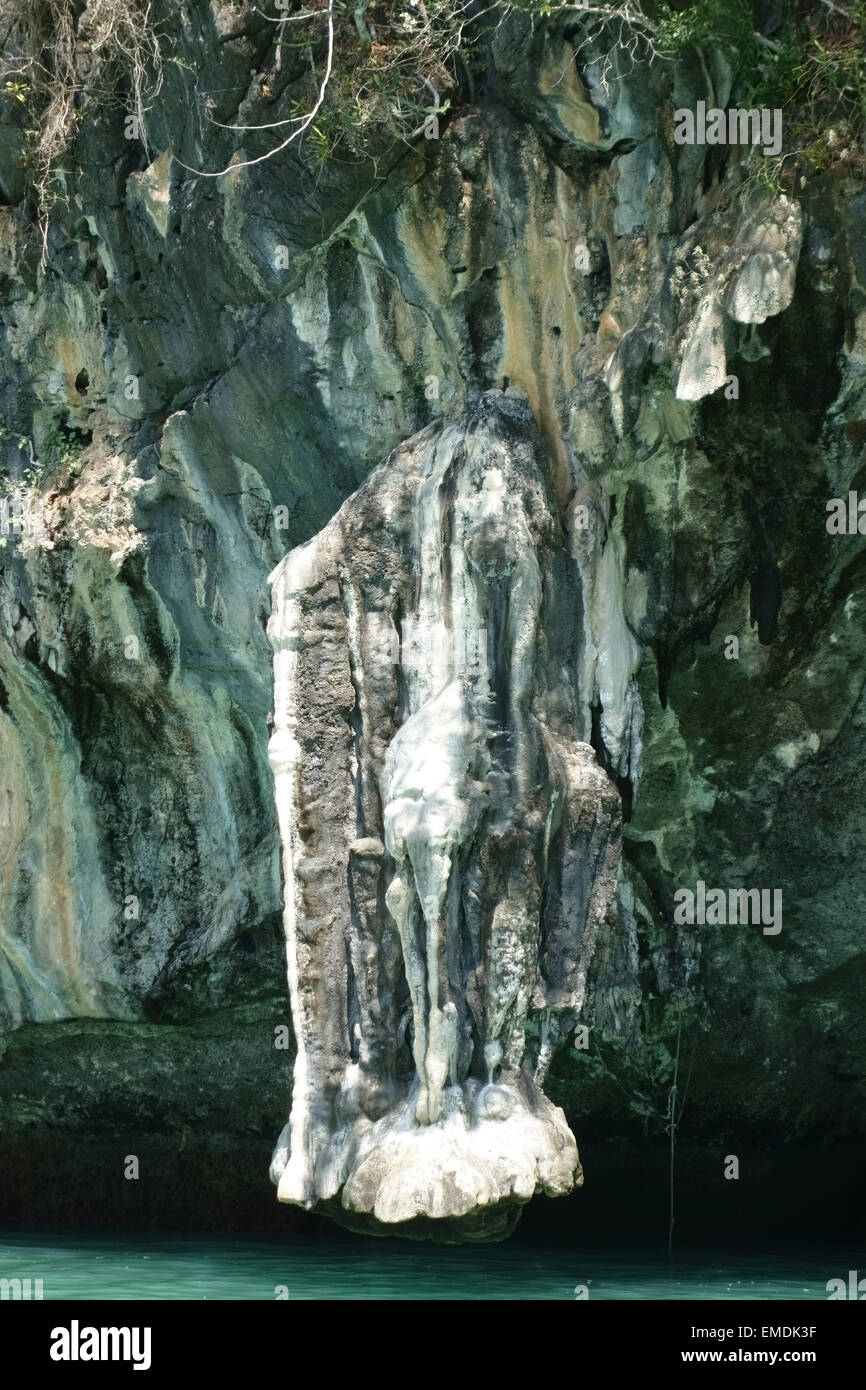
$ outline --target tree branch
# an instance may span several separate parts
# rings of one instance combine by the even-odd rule
[[[295,118],[253,127],[226,127],[230,129],[271,129],[301,120],[300,126],[279,145],[262,155],[251,159],[231,163],[222,170],[212,172],[197,170],[177,159],[179,166],[200,177],[219,178],[238,169],[252,166],[265,161],[284,150],[308,128],[322,106],[333,66],[334,37],[334,22],[333,18],[334,0],[329,0],[328,11],[328,49],[325,71],[316,101],[310,112],[304,118]]]

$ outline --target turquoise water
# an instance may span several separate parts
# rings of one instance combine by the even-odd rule
[[[586,1285],[590,1300],[827,1300],[826,1280],[866,1266],[863,1250],[742,1255],[713,1251],[682,1254],[670,1266],[660,1252],[529,1246],[516,1240],[489,1247],[440,1247],[356,1238],[250,1239],[228,1237],[26,1232],[0,1231],[0,1278],[42,1278],[44,1299],[273,1300],[283,1287],[291,1300],[575,1300],[575,1286]]]

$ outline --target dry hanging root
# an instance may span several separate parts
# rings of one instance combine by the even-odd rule
[[[52,205],[66,193],[62,161],[74,138],[84,105],[119,106],[121,84],[126,91],[125,108],[136,124],[137,134],[147,150],[146,117],[150,101],[163,84],[159,40],[154,24],[151,0],[90,0],[78,17],[73,0],[0,0],[0,77],[7,96],[20,102],[32,123],[26,130],[29,183],[42,238],[43,262],[47,251],[48,218]]]

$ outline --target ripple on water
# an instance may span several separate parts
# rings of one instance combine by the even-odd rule
[[[855,1251],[726,1254],[717,1250],[683,1254],[671,1266],[656,1254],[638,1250],[539,1249],[513,1241],[490,1247],[434,1247],[348,1237],[294,1240],[262,1240],[127,1233],[120,1235],[7,1231],[0,1234],[0,1277],[42,1278],[45,1300],[155,1299],[272,1300],[283,1287],[293,1300],[574,1300],[579,1286],[586,1286],[591,1300],[827,1300],[826,1281],[858,1263]]]

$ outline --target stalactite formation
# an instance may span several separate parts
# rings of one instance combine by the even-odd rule
[[[540,1089],[556,1042],[568,1034],[580,1014],[597,931],[614,896],[621,837],[619,795],[580,732],[593,691],[581,690],[585,643],[579,560],[557,513],[549,457],[522,396],[488,393],[457,422],[425,429],[379,467],[320,534],[288,555],[274,573],[275,728],[270,745],[284,849],[288,973],[297,1046],[291,1116],[272,1167],[281,1200],[310,1206],[339,1197],[343,1208],[390,1225],[418,1218],[473,1218],[476,1229],[502,1230],[505,1209],[525,1202],[536,1192],[561,1195],[583,1181],[576,1146],[564,1117]]]

